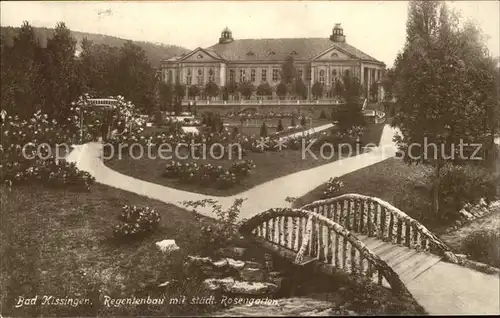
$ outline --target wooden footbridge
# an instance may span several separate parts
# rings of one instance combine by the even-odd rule
[[[339,270],[351,274],[364,276],[381,285],[402,293],[409,293],[405,285],[442,260],[457,263],[456,257],[445,244],[421,224],[390,204],[377,198],[354,194],[347,194],[338,197],[314,202],[299,209],[272,209],[259,214],[244,222],[239,229],[242,234],[251,238],[264,247],[271,250],[301,266],[310,264],[324,273],[333,273]]]

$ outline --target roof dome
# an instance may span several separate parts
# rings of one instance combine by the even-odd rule
[[[219,38],[219,42],[220,44],[224,44],[232,42],[235,39],[233,39],[231,30],[226,26],[221,33],[221,37]]]

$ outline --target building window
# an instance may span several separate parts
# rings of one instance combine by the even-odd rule
[[[279,79],[279,70],[277,69],[273,69],[272,72],[272,80],[273,82],[277,82]]]
[[[377,79],[380,79],[381,77],[381,70],[378,70],[378,74],[376,75],[378,75]]]
[[[229,72],[229,80],[230,82],[234,82],[235,80],[235,70],[231,69]]]
[[[256,80],[256,71],[255,69],[251,69],[251,82],[255,82]]]
[[[173,72],[174,71],[170,70],[168,72],[168,83],[172,83],[173,79]]]
[[[239,81],[241,82],[245,82],[246,80],[246,70],[244,69],[240,69],[239,76]]]
[[[262,69],[261,78],[262,82],[267,82],[267,71],[266,69]]]
[[[300,69],[299,68],[298,72],[297,76],[298,74],[298,79],[302,80],[303,75],[303,71],[304,70]]]
[[[312,80],[312,68],[309,68],[307,74],[307,80],[310,81]]]
[[[199,85],[203,85],[203,71],[202,69],[198,69],[197,78],[197,84]]]
[[[322,84],[326,83],[325,82],[325,72],[324,70],[320,70],[319,75],[319,82]]]
[[[208,81],[211,82],[215,82],[214,70],[211,67],[208,72]]]
[[[349,76],[350,74],[349,68],[348,70],[347,68],[344,72],[345,76]]]
[[[192,73],[191,69],[187,69],[187,73],[186,82],[187,85],[191,85],[192,83]]]
[[[336,58],[338,57],[338,54],[334,52],[334,53],[331,54],[331,57]]]

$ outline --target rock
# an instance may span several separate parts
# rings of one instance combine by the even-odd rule
[[[486,198],[481,198],[478,204],[479,206],[483,207],[487,207],[488,205],[485,199]]]
[[[245,266],[242,270],[239,271],[240,275],[241,278],[246,281],[260,282],[264,281],[264,270],[263,270],[259,268],[249,268]]]
[[[470,220],[474,218],[474,217],[471,213],[464,209],[461,209],[459,213],[468,220]]]
[[[262,295],[275,292],[278,290],[278,286],[274,284],[265,282],[256,282],[236,281],[231,287],[228,291],[232,293],[238,294],[253,295]]]
[[[320,310],[316,310],[303,312],[298,315],[302,316],[337,316],[337,311],[333,308],[327,308],[329,309]]]
[[[202,286],[206,289],[210,291],[215,291],[222,290],[227,292],[231,290],[232,286],[235,284],[235,280],[230,277],[226,277],[228,278],[223,278],[219,279],[213,278],[207,279],[203,281]]]
[[[444,253],[444,257],[445,261],[456,264],[459,263],[457,257],[451,252],[449,251]]]
[[[246,264],[244,261],[236,260],[235,260],[231,258],[227,258],[227,260],[229,267],[233,268],[237,270],[239,270],[243,268]]]
[[[164,240],[155,243],[158,248],[163,252],[170,252],[175,251],[180,249],[180,247],[176,245],[175,240]]]
[[[213,314],[213,316],[239,317],[252,316],[256,317],[285,316],[300,316],[301,313],[314,311],[319,312],[326,311],[332,308],[335,305],[330,301],[320,300],[311,298],[301,297],[295,297],[293,298],[271,299],[264,298],[261,302],[258,298],[252,305],[244,304],[236,305]]]
[[[246,250],[246,248],[238,247],[231,247],[227,248],[223,248],[219,250],[220,255],[224,257],[231,258],[237,258],[241,257],[245,254]]]
[[[228,265],[228,261],[225,259],[220,260],[215,262],[212,262],[213,266],[220,269],[221,268],[227,267]]]
[[[246,262],[246,264],[245,268],[254,268],[263,269],[264,267],[264,265],[260,263],[253,261],[248,261],[250,262]]]
[[[211,265],[212,261],[209,257],[204,257],[194,256],[188,255],[188,260],[192,263],[197,265],[210,263]]]
[[[165,287],[171,284],[171,282],[169,281],[167,281],[159,285],[157,286],[159,287]]]

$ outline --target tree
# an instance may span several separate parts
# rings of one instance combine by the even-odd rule
[[[291,84],[295,81],[297,71],[296,70],[293,57],[290,55],[288,56],[287,56],[283,64],[282,63],[281,74],[281,78],[283,83],[286,84]]]
[[[237,83],[233,81],[229,81],[226,85],[223,90],[223,98],[224,100],[228,100],[228,97],[231,96],[235,97],[234,96],[238,91],[238,85]]]
[[[268,136],[267,131],[267,127],[265,122],[263,122],[260,130],[260,137],[265,138]]]
[[[370,97],[372,101],[376,101],[377,100],[378,92],[378,84],[379,83],[375,82],[371,84],[370,91]]]
[[[44,96],[45,101],[44,106],[46,112],[59,119],[66,118],[72,101],[76,100],[82,93],[82,86],[77,69],[77,61],[75,57],[76,47],[76,41],[72,36],[70,31],[62,21],[56,25],[52,37],[47,40],[47,47],[44,54],[43,71],[45,74],[45,80],[43,84],[43,90],[50,93]]]
[[[488,96],[494,86],[494,68],[489,64],[484,48],[484,42],[479,38],[477,29],[460,29],[457,16],[449,14],[447,6],[436,1],[410,1],[407,27],[407,40],[403,51],[396,60],[395,69],[397,82],[396,91],[400,108],[393,124],[399,126],[402,133],[397,140],[405,161],[410,164],[428,164],[434,166],[433,210],[437,217],[439,212],[439,198],[440,170],[446,162],[459,163],[464,159],[457,156],[452,145],[469,144],[483,141],[488,120],[488,109],[493,105]],[[411,143],[421,147],[413,147],[409,153]],[[431,144],[437,147],[422,147]]]
[[[294,127],[296,126],[296,120],[294,115],[292,115],[291,120],[291,126]]]
[[[277,131],[280,132],[284,130],[283,123],[282,125],[282,121],[283,120],[279,119],[277,127]]]
[[[0,70],[1,74],[1,106],[10,114],[15,114],[25,118],[30,117],[38,108],[43,106],[45,101],[41,84],[43,81],[43,59],[42,50],[35,36],[33,29],[28,22],[24,22],[18,34],[14,39],[13,47],[8,47],[2,39],[2,43],[1,66]]]
[[[395,73],[393,68],[388,68],[390,69],[386,69],[385,74],[383,77],[381,82],[384,90],[384,99],[389,101],[393,99],[394,94],[395,78]]]
[[[276,90],[276,92],[280,99],[284,99],[287,93],[288,87],[287,89],[287,85],[283,82],[281,82],[277,85]]]
[[[155,89],[157,81],[156,74],[156,70],[151,66],[143,49],[131,41],[127,41],[120,49],[119,57],[115,74],[115,87],[120,94],[125,96],[141,110],[149,114],[155,109]]]
[[[248,82],[243,82],[238,86],[238,90],[242,96],[246,99],[250,99],[250,98],[255,90],[255,86],[252,83]]]
[[[263,97],[264,96],[268,96],[272,95],[272,87],[267,83],[262,83],[257,87],[256,94]]]
[[[193,85],[188,87],[188,93],[189,97],[195,99],[200,93],[200,91],[198,87],[199,86]]]
[[[160,108],[161,110],[165,110],[172,106],[173,99],[174,95],[173,88],[170,84],[162,82],[159,86],[160,104]]]
[[[307,117],[303,116],[301,118],[301,124],[299,124],[303,127],[307,126],[306,125],[306,118]]]
[[[359,78],[347,75],[343,77],[343,79],[344,93],[342,97],[345,99],[346,103],[350,104],[354,103],[358,103],[360,102],[360,98],[362,91],[362,86],[360,83]]]
[[[306,99],[307,97],[307,88],[305,84],[301,78],[298,78],[295,82],[294,89],[296,96],[301,99]]]
[[[211,81],[210,81],[206,84],[205,89],[205,94],[210,97],[214,97],[218,96],[219,92],[219,88],[217,84]]]
[[[323,84],[319,83],[320,82],[315,82],[312,87],[311,89],[312,95],[313,95],[315,99],[320,99],[318,98],[322,97],[324,88]]]
[[[323,108],[320,114],[319,119],[326,119],[326,114],[324,109]]]
[[[186,91],[186,86],[179,83],[176,83],[173,90],[175,100],[182,100],[185,95]]]
[[[342,81],[341,81],[337,79],[333,88],[334,90],[334,95],[338,98],[343,97],[345,93],[344,85],[343,85]]]

